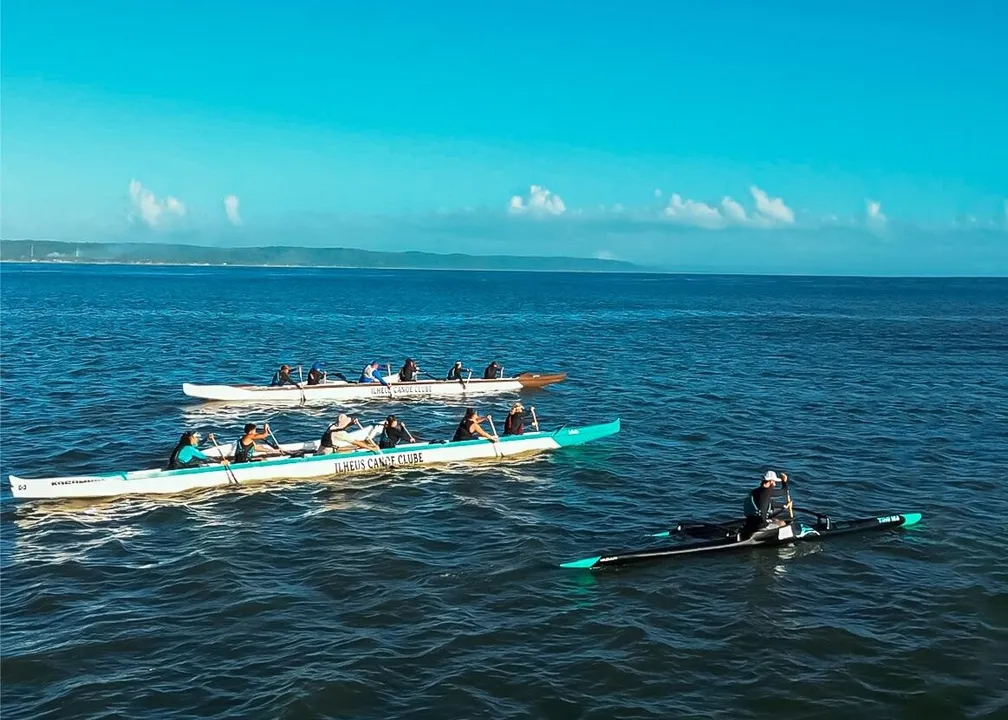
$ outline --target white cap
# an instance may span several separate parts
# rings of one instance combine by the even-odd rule
[[[350,418],[345,414],[340,414],[337,419],[337,429],[343,429],[349,426],[352,422]]]
[[[763,477],[764,482],[768,481],[772,481],[776,482],[781,481],[776,472],[771,470],[766,472]]]

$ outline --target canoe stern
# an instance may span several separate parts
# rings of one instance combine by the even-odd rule
[[[567,373],[546,373],[542,374],[527,372],[518,375],[513,378],[521,384],[523,389],[530,389],[539,388],[564,381],[567,377]]]

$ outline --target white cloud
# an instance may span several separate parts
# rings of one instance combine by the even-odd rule
[[[669,202],[664,211],[666,216],[685,223],[707,227],[721,227],[724,223],[724,219],[719,210],[707,204],[689,199],[684,200],[678,193],[673,193]]]
[[[770,198],[764,191],[753,185],[750,190],[756,205],[755,210],[750,216],[742,204],[729,196],[724,196],[718,205],[709,205],[703,202],[682,198],[678,193],[674,193],[664,211],[665,216],[684,223],[709,228],[719,228],[729,226],[747,226],[770,227],[776,225],[793,225],[795,218],[793,210],[785,205],[781,198]]]
[[[887,223],[887,219],[881,209],[881,202],[870,200],[866,200],[866,218],[869,225],[876,227],[882,227]]]
[[[139,181],[132,179],[129,186],[129,190],[132,203],[141,218],[148,226],[153,227],[163,226],[166,222],[170,222],[173,216],[180,217],[186,215],[186,209],[184,204],[176,198],[169,196],[160,201],[151,191],[143,187]]]
[[[757,214],[761,215],[767,220],[773,223],[784,224],[793,224],[795,219],[794,213],[792,209],[786,206],[781,198],[770,198],[766,192],[754,185],[750,187],[750,191],[756,203]]]
[[[744,224],[747,219],[745,210],[740,203],[727,196],[722,199],[721,205],[724,216],[730,222],[738,224]]]
[[[516,213],[546,214],[561,215],[568,209],[561,198],[544,187],[532,184],[527,197],[513,196],[509,203],[509,212]]]
[[[239,211],[239,198],[235,195],[232,194],[225,197],[223,202],[228,220],[234,225],[239,225],[242,223]]]

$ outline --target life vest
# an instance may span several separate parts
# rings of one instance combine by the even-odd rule
[[[255,445],[254,441],[247,447],[243,446],[240,437],[236,444],[232,462],[237,463],[243,463],[251,461],[255,451]]]
[[[469,419],[463,419],[458,426],[453,437],[452,442],[471,440],[476,439],[476,435],[469,430]]]
[[[332,435],[335,430],[336,426],[335,424],[331,424],[326,430],[321,437],[319,446],[319,450],[327,448],[334,448],[334,446]]]

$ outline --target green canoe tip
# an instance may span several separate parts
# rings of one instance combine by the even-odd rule
[[[593,557],[587,558],[571,562],[561,564],[560,567],[564,568],[583,569],[593,567],[601,558],[601,556],[597,556]]]
[[[916,524],[923,518],[921,513],[903,513],[904,523],[904,527]]]

